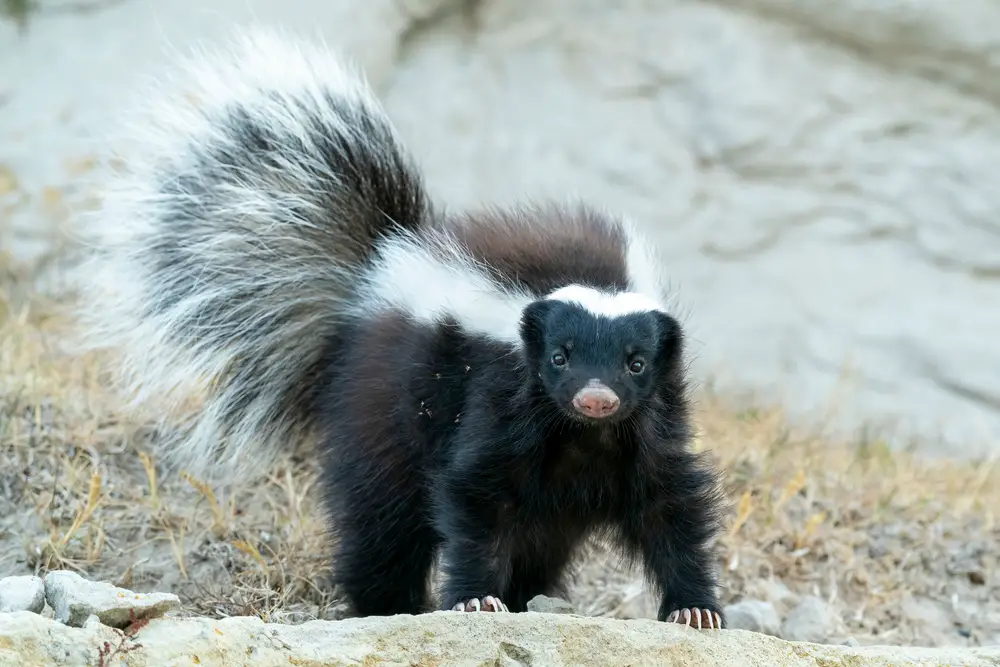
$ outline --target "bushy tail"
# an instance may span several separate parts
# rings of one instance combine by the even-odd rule
[[[191,412],[164,450],[164,459],[204,474],[267,465],[274,454],[312,436],[315,426],[311,398],[325,344],[352,289],[359,265],[371,254],[376,239],[396,226],[414,230],[431,216],[420,176],[364,78],[323,47],[254,28],[214,51],[200,50],[179,63],[176,80],[184,89],[163,90],[143,102],[134,123],[135,152],[110,187],[92,225],[99,236],[83,274],[86,298],[80,314],[89,346],[115,353],[121,381],[136,407],[162,417],[173,415],[193,398],[201,398],[200,409]]]

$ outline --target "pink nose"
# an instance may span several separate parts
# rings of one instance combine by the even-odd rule
[[[576,410],[587,417],[596,418],[602,418],[610,416],[618,410],[620,403],[619,397],[608,387],[599,383],[590,383],[575,395],[572,402]]]

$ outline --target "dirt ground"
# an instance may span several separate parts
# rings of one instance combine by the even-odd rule
[[[97,359],[72,357],[58,349],[67,327],[58,304],[29,291],[25,273],[8,261],[0,264],[0,575],[44,572],[62,567],[138,590],[165,590],[180,594],[187,612],[211,615],[258,614],[269,620],[285,622],[342,617],[345,607],[323,581],[330,563],[313,467],[290,459],[228,494],[185,476],[164,477],[147,451],[151,429],[124,421],[115,409],[116,400],[98,380]],[[704,387],[699,394],[700,447],[709,449],[725,469],[732,510],[720,554],[726,603],[749,597],[770,600],[786,615],[795,595],[814,594],[829,600],[845,622],[844,633],[864,644],[974,645],[1000,642],[1000,530],[995,517],[1000,504],[1000,468],[992,462],[968,463],[917,460],[873,437],[839,442],[792,428],[780,409],[724,397]],[[625,617],[655,613],[635,573],[618,569],[613,552],[594,544],[580,559],[570,597],[581,614]]]

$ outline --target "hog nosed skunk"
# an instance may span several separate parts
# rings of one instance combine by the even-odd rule
[[[447,215],[430,201],[419,172],[364,77],[322,46],[259,29],[237,35],[224,49],[200,51],[180,63],[186,94],[147,96],[135,126],[140,150],[106,195],[80,316],[90,343],[117,355],[118,378],[133,407],[173,416],[197,393],[204,405],[159,445],[166,462],[204,473],[260,469],[300,443],[314,443],[322,472],[322,502],[335,533],[334,580],[359,615],[413,614],[429,610],[523,611],[531,597],[556,590],[574,549],[591,533],[607,535],[626,558],[639,562],[660,596],[659,619],[707,628],[724,627],[712,547],[721,517],[717,473],[692,449],[683,329],[666,308],[667,291],[653,247],[624,219],[582,204],[536,204]],[[428,572],[440,553],[444,577],[439,603],[429,601]]]

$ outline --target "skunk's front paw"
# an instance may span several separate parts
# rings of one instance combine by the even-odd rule
[[[499,598],[492,596],[485,596],[481,602],[479,598],[471,598],[459,602],[452,607],[453,611],[476,612],[480,611],[493,612],[508,612],[508,608]]]
[[[672,612],[666,617],[666,622],[677,623],[698,629],[722,629],[723,623],[723,619],[719,613],[707,609],[695,608],[684,608]]]

